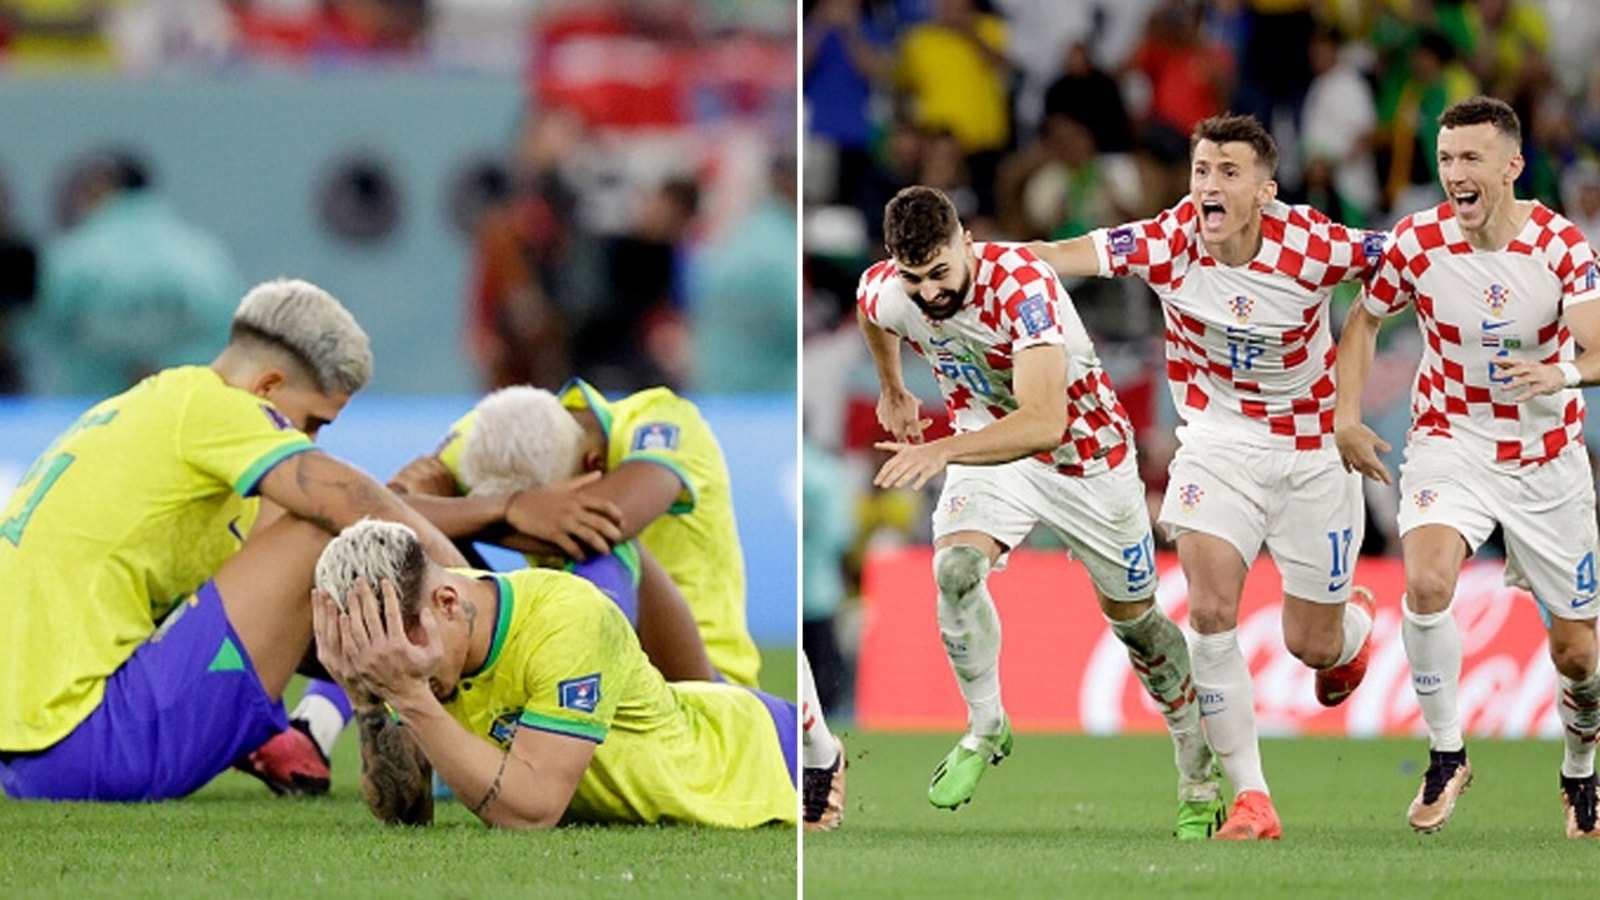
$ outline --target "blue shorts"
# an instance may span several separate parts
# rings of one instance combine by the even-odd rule
[[[70,735],[44,751],[0,756],[0,786],[11,799],[151,801],[186,797],[288,726],[283,704],[268,696],[227,616],[215,585],[208,581],[196,594],[178,607],[156,632],[107,681],[103,701]]]
[[[753,688],[745,688],[762,701],[773,721],[791,780],[798,786],[798,727],[799,719],[797,707],[793,703]]]

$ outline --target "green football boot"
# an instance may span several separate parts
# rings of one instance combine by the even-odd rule
[[[968,735],[943,759],[934,772],[928,791],[928,798],[932,806],[954,810],[970,801],[985,770],[990,765],[997,765],[1012,752],[1013,740],[1009,719],[1004,719],[1000,734],[975,737]],[[976,750],[968,744],[977,744]]]
[[[1223,825],[1227,817],[1225,803],[1220,798],[1209,800],[1180,801],[1175,836],[1178,840],[1207,840]]]

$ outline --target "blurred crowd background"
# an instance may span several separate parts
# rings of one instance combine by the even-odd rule
[[[0,0],[0,279],[0,388],[9,393],[109,394],[162,366],[210,359],[242,290],[254,281],[289,273],[322,283],[348,304],[375,338],[378,392],[462,392],[525,381],[553,388],[575,373],[612,392],[659,384],[696,392],[793,394],[796,368],[796,5],[786,0]]]
[[[808,0],[803,5],[803,495],[804,639],[826,707],[848,715],[862,561],[875,548],[928,542],[928,512],[939,484],[920,492],[874,492],[877,378],[853,320],[855,281],[865,266],[881,258],[881,210],[895,190],[917,182],[949,192],[977,240],[1061,239],[1154,214],[1188,193],[1188,136],[1199,120],[1226,111],[1253,113],[1279,142],[1279,198],[1312,205],[1345,224],[1379,228],[1440,200],[1434,147],[1439,113],[1450,103],[1483,92],[1509,101],[1523,119],[1526,166],[1517,191],[1568,215],[1594,243],[1600,240],[1600,16],[1591,0]],[[1157,509],[1174,443],[1175,416],[1162,373],[1162,320],[1156,298],[1140,281],[1091,279],[1067,284],[1138,431],[1141,472]],[[1386,322],[1364,405],[1368,421],[1398,450],[1386,460],[1393,471],[1408,423],[1409,393],[1420,347],[1412,317]],[[1392,491],[1370,484],[1366,554],[1398,553]],[[908,382],[937,424],[946,421],[937,388],[920,359],[909,359]],[[1336,329],[1357,289],[1346,284],[1333,305]]]

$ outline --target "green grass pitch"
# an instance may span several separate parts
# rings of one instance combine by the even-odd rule
[[[1434,835],[1413,834],[1403,818],[1426,763],[1426,740],[1269,739],[1263,742],[1264,763],[1285,832],[1283,841],[1254,844],[1176,841],[1171,836],[1176,810],[1171,744],[1164,736],[1105,737],[1017,734],[1013,756],[987,772],[973,802],[954,812],[934,809],[926,801],[927,778],[957,735],[858,734],[842,728],[849,761],[846,820],[841,831],[804,836],[803,890],[806,898],[938,897],[1049,898],[1273,898],[1355,900],[1563,897],[1591,894],[1600,864],[1600,842],[1570,841],[1565,836],[1557,780],[1562,748],[1555,741],[1469,741],[1476,779],[1446,829]]]
[[[797,830],[776,826],[742,832],[684,827],[575,827],[534,834],[487,830],[458,803],[440,803],[432,828],[389,828],[372,820],[360,798],[357,741],[348,731],[335,749],[333,790],[328,797],[311,800],[276,799],[250,777],[230,771],[190,799],[171,803],[140,805],[22,803],[0,799],[0,898],[146,897],[167,900],[191,897],[463,898],[712,897],[793,898],[797,895]],[[764,648],[763,686],[781,696],[794,697],[796,653],[792,648]]]

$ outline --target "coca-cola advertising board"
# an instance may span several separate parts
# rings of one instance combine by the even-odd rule
[[[1061,553],[1021,549],[1011,554],[1007,568],[990,576],[989,587],[999,609],[1003,636],[1001,671],[1004,703],[1016,729],[1104,734],[1162,731],[1164,721],[1142,690],[1123,650],[1099,613],[1085,569]],[[1415,735],[1424,733],[1400,636],[1403,570],[1399,560],[1363,558],[1357,566],[1356,582],[1371,588],[1377,600],[1374,643],[1366,680],[1353,696],[1334,710],[1321,707],[1313,696],[1313,672],[1288,653],[1281,638],[1281,580],[1265,555],[1250,570],[1240,610],[1239,640],[1254,677],[1258,722],[1263,734]],[[863,573],[863,630],[858,667],[857,723],[865,729],[960,731],[966,715],[939,638],[930,549],[873,552]],[[1462,634],[1464,661],[1459,693],[1463,726],[1471,736],[1554,737],[1562,733],[1555,707],[1555,673],[1547,655],[1545,632],[1536,604],[1525,591],[1504,586],[1499,562],[1473,560],[1464,567],[1452,607]],[[1158,554],[1160,606],[1187,628],[1187,589],[1175,554]]]

